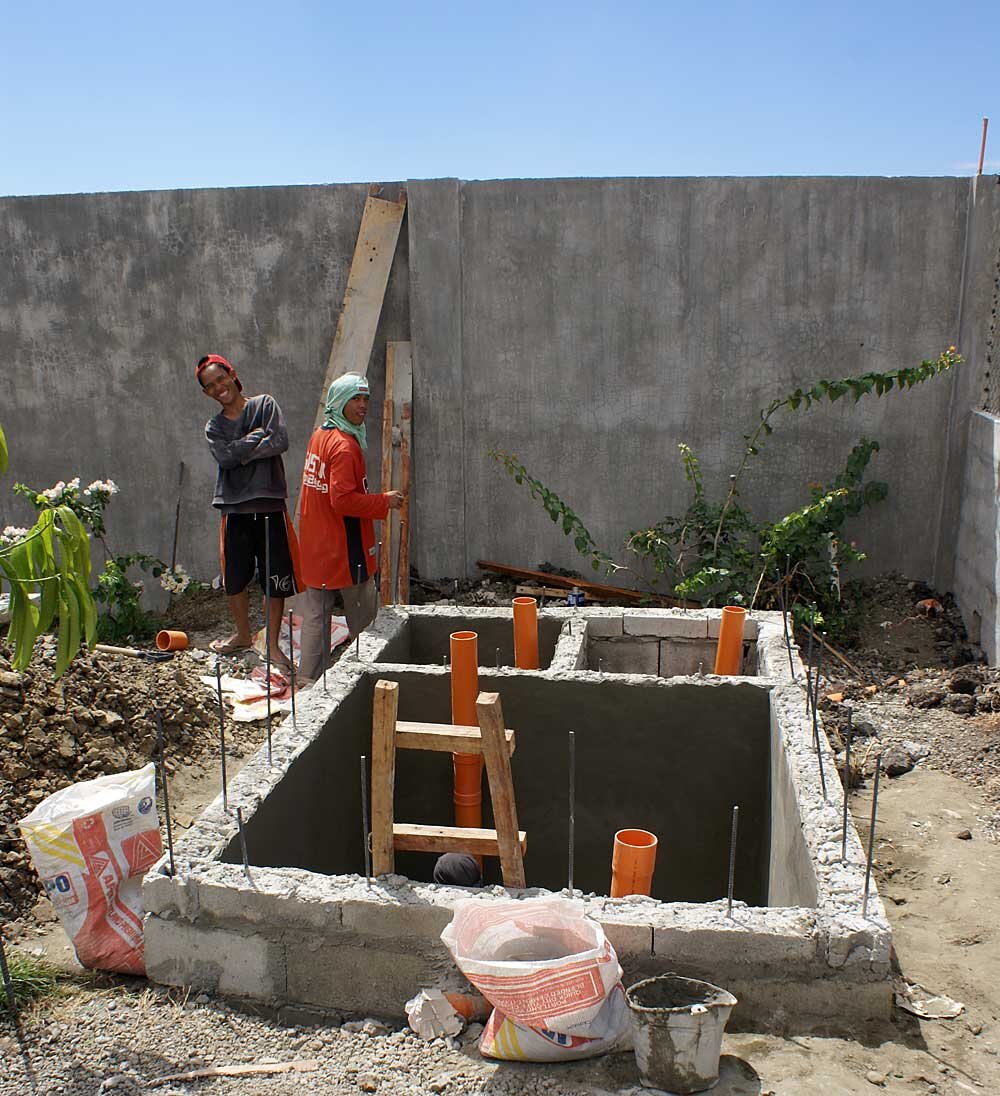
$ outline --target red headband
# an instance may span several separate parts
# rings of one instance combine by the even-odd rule
[[[234,368],[228,360],[221,355],[213,354],[209,354],[200,359],[196,366],[196,377],[201,385],[201,375],[204,370],[211,365],[217,365],[224,369],[234,380],[239,391],[243,392],[243,387]]]

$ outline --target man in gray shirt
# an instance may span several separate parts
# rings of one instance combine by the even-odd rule
[[[211,645],[218,653],[231,653],[252,647],[249,619],[249,585],[255,573],[271,595],[269,631],[271,663],[287,670],[291,664],[278,645],[285,600],[301,588],[296,579],[298,547],[286,506],[287,489],[281,454],[289,448],[287,432],[279,406],[269,394],[247,398],[234,368],[223,356],[211,354],[199,359],[195,373],[204,394],[218,403],[222,409],[206,423],[206,439],[218,469],[213,506],[221,511],[220,549],[222,580],[236,628],[235,634]],[[265,561],[269,554],[270,570],[266,575]]]

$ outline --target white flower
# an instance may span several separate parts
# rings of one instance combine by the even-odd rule
[[[0,544],[11,544],[25,537],[28,533],[28,529],[11,525],[7,525],[0,533]]]

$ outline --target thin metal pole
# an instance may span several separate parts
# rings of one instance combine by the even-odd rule
[[[574,892],[574,857],[575,835],[575,731],[568,731],[569,739],[569,824],[568,847],[568,888],[571,898]]]
[[[496,647],[496,669],[499,670],[501,665],[500,647]]]
[[[221,679],[221,662],[217,657],[216,664],[217,696],[219,713],[219,727],[221,770],[221,781],[224,811],[228,812],[227,773],[226,764],[225,729],[225,718]]]
[[[324,582],[322,589],[323,589],[323,603],[321,617],[322,629],[321,645],[322,655],[322,677],[324,694],[327,694],[327,667],[329,658],[330,638],[330,616],[327,612],[327,602],[325,596],[326,590]]]
[[[818,707],[820,682],[823,667],[827,633],[823,630],[820,634],[820,641],[814,685],[813,706],[814,710]]]
[[[247,879],[251,879],[250,870],[242,812],[242,808],[237,808],[236,813],[240,844],[244,871]]]
[[[291,668],[290,672],[291,676],[291,709],[293,726],[293,730],[297,730],[295,693],[296,691],[296,666],[294,659],[293,618],[293,612],[290,608],[288,615],[289,645],[289,657]]]
[[[793,682],[796,680],[792,654],[788,622],[786,599],[783,579],[779,575],[779,591],[785,643],[788,657],[790,672]],[[787,581],[790,562],[790,556],[786,556],[786,572],[784,577]]]
[[[862,917],[867,917],[867,906],[869,897],[870,879],[872,869],[877,805],[882,764],[882,753],[877,758],[874,780],[871,815],[867,854],[866,869],[863,900]]]
[[[361,755],[360,763],[361,771],[362,830],[365,870],[367,888],[371,888],[371,867],[369,837],[367,760],[366,755]]]
[[[156,713],[157,737],[161,783],[163,794],[165,823],[167,835],[170,876],[174,877],[175,869],[174,852],[172,834],[172,825],[169,806],[169,799],[165,763],[165,753],[164,736],[161,712],[157,709]]]
[[[732,918],[732,911],[735,871],[735,860],[738,829],[739,807],[734,804],[732,815],[731,838],[730,843],[727,898],[727,917]]]
[[[270,568],[270,515],[266,513],[264,517],[265,525],[265,644],[266,692],[267,698],[266,721],[268,760],[269,766],[273,764],[272,749],[271,671],[270,624],[271,595],[270,590],[271,581]]]
[[[356,637],[356,659],[360,662],[360,631]],[[357,584],[360,598],[361,572],[362,567],[360,563],[357,566]]]
[[[852,721],[853,715],[852,708],[847,708],[847,727],[845,747],[844,792],[842,836],[842,863],[847,861],[847,838],[849,811],[849,794],[851,779],[851,772],[850,763],[852,739]]]
[[[989,121],[988,117],[983,117],[983,123],[981,145],[978,167],[977,172],[977,177],[982,175],[984,163],[987,135]]]
[[[0,936],[0,975],[2,978],[8,1002],[8,1007],[12,1017],[16,1020],[18,1012],[12,979],[9,970],[2,936]]]

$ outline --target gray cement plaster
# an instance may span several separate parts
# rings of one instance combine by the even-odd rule
[[[824,742],[831,798],[824,802],[803,699],[803,672],[796,653],[790,671],[778,614],[759,614],[747,625],[756,645],[758,676],[740,678],[658,678],[562,668],[579,660],[588,627],[625,635],[630,610],[544,610],[565,622],[550,671],[505,670],[484,674],[484,684],[498,687],[508,720],[523,736],[514,757],[517,794],[529,832],[529,858],[546,824],[554,829],[564,815],[553,773],[531,770],[558,764],[559,718],[524,735],[540,697],[555,710],[595,708],[584,739],[607,753],[606,767],[621,790],[616,745],[628,741],[624,723],[637,711],[661,717],[665,759],[692,754],[697,735],[715,736],[704,769],[727,781],[748,761],[767,767],[768,807],[756,839],[764,853],[769,905],[755,905],[761,860],[745,849],[733,918],[727,917],[719,883],[688,870],[689,885],[703,885],[711,901],[695,902],[604,898],[599,891],[584,893],[585,909],[603,924],[621,958],[627,981],[670,969],[726,985],[741,998],[733,1024],[797,1029],[842,1025],[889,1015],[891,935],[880,900],[874,893],[866,920],[860,916],[865,856],[856,833],[850,829],[847,863],[840,863],[840,789]],[[287,718],[274,735],[274,766],[261,750],[234,781],[229,800],[246,812],[252,864],[249,880],[234,857],[236,824],[217,799],[176,845],[177,875],[170,879],[161,860],[145,880],[147,970],[153,980],[229,993],[277,1005],[296,1004],[400,1016],[404,1001],[421,985],[455,984],[456,972],[438,937],[460,900],[489,901],[508,892],[495,885],[468,892],[393,875],[370,881],[332,865],[333,857],[360,855],[356,755],[364,749],[371,688],[379,676],[401,680],[401,713],[417,702],[423,719],[446,719],[448,706],[444,669],[358,661],[351,651],[328,676],[326,694],[320,684],[301,696],[297,732]],[[718,613],[651,612],[645,627],[667,641],[672,622],[681,636],[717,630]],[[410,610],[385,610],[362,646],[362,657],[376,659],[406,623]],[[302,844],[332,864],[326,871],[288,865],[276,844],[289,826],[300,829]],[[679,725],[686,711],[697,714],[713,692],[729,707],[726,720],[710,716],[708,729]],[[398,784],[397,816],[410,807],[409,786],[431,778],[413,769]],[[678,795],[680,781],[710,780],[684,769],[682,776],[664,775],[666,799]],[[601,832],[618,824],[610,800],[594,827]],[[726,843],[718,833],[706,844],[706,859],[714,859]],[[412,611],[453,617],[453,607]],[[752,742],[736,744],[741,719]],[[591,795],[596,764],[580,786]],[[724,807],[733,792],[727,787],[717,794]],[[467,623],[475,628],[477,610],[468,610]],[[573,698],[578,688],[591,705]]]
[[[890,498],[853,530],[875,570],[894,566],[915,577],[929,577],[936,555],[945,586],[950,585],[953,529],[963,480],[965,420],[979,390],[997,239],[997,186],[982,178],[970,218],[970,185],[963,179],[767,179],[411,180],[408,211],[369,368],[374,394],[371,423],[380,421],[386,339],[411,339],[414,359],[413,561],[426,576],[474,574],[477,557],[579,564],[568,539],[486,455],[491,446],[514,451],[583,517],[598,542],[613,550],[631,530],[683,509],[689,497],[675,445],[686,440],[700,457],[709,493],[722,490],[757,408],[804,381],[915,363],[955,341],[974,350],[969,369],[909,393],[786,416],[742,487],[745,502],[768,518],[805,502],[807,481],[829,481],[862,433],[883,443],[871,473],[890,482]],[[367,187],[342,185],[0,198],[0,351],[7,391],[4,419],[16,477],[42,487],[60,479],[112,477],[123,487],[107,516],[114,541],[169,558],[180,460],[185,462],[179,559],[196,576],[217,572],[216,522],[208,507],[214,472],[201,432],[211,406],[194,387],[193,363],[208,348],[231,356],[252,391],[272,391],[284,408],[292,442],[285,462],[293,499],[341,304]],[[25,522],[23,503],[0,491],[0,524]],[[378,445],[369,448],[369,481],[378,483]],[[947,503],[937,546],[926,530]],[[52,421],[73,423],[52,445]]]

